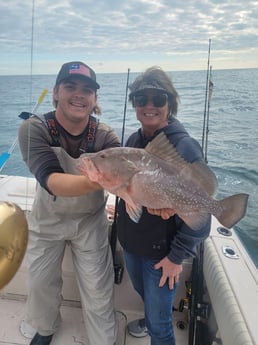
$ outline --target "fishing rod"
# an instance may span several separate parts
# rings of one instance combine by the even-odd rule
[[[213,90],[212,74],[212,66],[210,66],[209,77],[209,83],[208,94],[207,111],[206,131],[205,143],[204,154],[204,158],[206,163],[208,163],[207,155],[208,149],[208,143],[209,125],[209,120],[210,106],[211,98]]]
[[[206,83],[205,100],[204,115],[203,122],[203,126],[202,143],[202,149],[204,149],[205,133],[206,124],[207,110],[207,101],[208,97],[209,79],[210,61],[210,55],[211,43],[211,39],[209,39],[208,57],[207,66]]]
[[[16,137],[8,151],[4,152],[0,155],[0,172],[1,172],[7,161],[10,157],[15,148],[18,141],[18,137]],[[27,120],[34,112],[35,114],[46,95],[48,91],[48,89],[44,89],[38,99],[38,100],[34,106],[31,113],[27,112],[23,112],[18,116],[21,118]]]
[[[115,281],[116,285],[121,283],[124,269],[122,265],[117,263],[116,262],[116,255],[117,235],[117,220],[118,206],[119,198],[116,196],[115,202],[114,217],[111,230],[110,244],[113,257],[113,261],[115,274]],[[127,97],[128,93],[129,79],[130,70],[128,67],[127,78],[126,86],[125,99],[124,108],[123,121],[121,137],[121,145],[122,147],[124,143],[125,129],[126,114],[127,106]]]
[[[127,78],[126,86],[125,101],[124,108],[123,123],[121,137],[121,146],[125,145],[124,144],[124,140],[125,126],[126,117],[127,105],[128,85],[129,87],[129,76],[130,70],[128,67]]]
[[[199,245],[197,249],[197,255],[193,258],[192,267],[191,287],[191,291],[189,305],[190,312],[189,330],[188,341],[188,345],[204,345],[208,343],[207,334],[208,334],[205,330],[207,322],[209,311],[209,305],[204,302],[203,298],[204,290],[203,292],[204,278],[203,268],[204,246],[203,240]],[[208,134],[209,132],[209,116],[210,104],[213,88],[213,84],[211,78],[211,72],[212,68],[210,65],[210,55],[211,39],[209,39],[208,62],[206,82],[205,103],[203,125],[202,144],[202,148],[205,162],[207,163]]]

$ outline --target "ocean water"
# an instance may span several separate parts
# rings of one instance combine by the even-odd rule
[[[215,173],[218,179],[218,199],[232,194],[244,192],[250,194],[246,216],[235,226],[235,230],[244,244],[255,264],[258,268],[258,127],[258,69],[239,69],[237,70],[213,70],[212,79],[214,85],[209,112],[209,126],[207,152],[208,163]],[[9,150],[17,135],[18,128],[22,120],[17,116],[22,112],[32,110],[43,89],[48,88],[49,91],[37,112],[43,113],[52,109],[52,89],[56,77],[52,75],[34,75],[32,76],[0,76],[0,155]],[[206,83],[206,71],[171,72],[172,80],[179,93],[181,100],[177,117],[185,126],[191,135],[201,143],[202,139]],[[125,99],[128,73],[119,74],[98,74],[98,81],[101,87],[98,93],[98,99],[102,109],[101,120],[116,128],[121,127],[124,120],[126,131],[140,127],[131,105]],[[17,145],[0,173],[16,175],[30,176],[27,168],[23,162]],[[129,82],[133,81],[137,73],[129,73]]]

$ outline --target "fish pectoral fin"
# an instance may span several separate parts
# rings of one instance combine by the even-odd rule
[[[131,220],[132,220],[136,223],[138,223],[140,218],[142,214],[142,206],[133,204],[130,204],[126,203],[126,211],[128,214]]]
[[[121,164],[126,163],[127,173],[130,176],[132,176],[139,172],[141,170],[136,166],[135,162],[132,161],[125,158],[126,157],[121,157]]]
[[[178,213],[178,216],[193,230],[201,230],[207,223],[210,218],[210,214],[208,213],[189,212],[187,213]]]

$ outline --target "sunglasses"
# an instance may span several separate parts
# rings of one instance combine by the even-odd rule
[[[138,95],[133,96],[133,103],[134,107],[143,107],[147,105],[150,100],[154,107],[161,107],[165,106],[168,100],[168,95],[165,93],[160,93],[162,94],[153,95],[152,97],[148,97],[148,96],[144,94]]]

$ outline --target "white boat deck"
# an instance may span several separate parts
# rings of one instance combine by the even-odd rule
[[[25,303],[22,301],[6,299],[8,300],[0,300],[1,307],[0,312],[1,327],[0,334],[0,345],[26,345],[30,343],[30,339],[23,336],[20,331],[20,324],[22,319],[23,321]],[[88,343],[86,337],[82,316],[81,309],[77,307],[65,306],[61,306],[62,324],[59,330],[55,335],[52,341],[51,345],[70,345],[74,344],[87,345]],[[127,322],[142,316],[142,314],[140,313],[129,312],[125,313],[117,310],[117,317],[119,321],[119,334],[117,342],[117,345],[149,345],[150,341],[149,336],[142,338],[136,338],[131,336],[127,333],[126,326]],[[178,345],[188,345],[187,336],[187,331],[182,331],[175,327],[176,336]]]
[[[25,313],[27,284],[26,286],[26,257],[18,272],[12,280],[0,293],[0,318],[1,322],[0,333],[0,345],[22,345],[29,344],[30,339],[23,336],[20,330],[21,323],[24,319]],[[78,289],[76,283],[72,265],[70,248],[67,247],[63,264],[63,277],[64,281],[63,290],[63,296],[64,300],[61,307],[62,321],[61,327],[54,337],[51,344],[56,345],[70,345],[75,344],[86,345],[88,344],[83,322]],[[145,345],[149,344],[149,337],[138,339],[129,335],[126,326],[129,321],[143,316],[143,305],[140,299],[132,288],[126,272],[125,273],[121,284],[115,286],[115,301],[117,313],[117,318],[119,322],[119,333],[117,345],[138,345]],[[175,329],[178,345],[187,345],[187,340],[188,334],[187,327],[182,330],[182,325],[187,325],[187,313],[176,312],[174,318]],[[187,273],[187,266],[185,271]]]
[[[220,225],[214,217],[213,219],[211,233],[204,246],[204,275],[206,286],[206,298],[211,305],[214,318],[209,318],[210,327],[216,330],[216,337],[221,339],[222,345],[258,345],[258,330],[257,326],[258,314],[258,271],[240,241],[232,229],[230,237],[217,232]],[[24,345],[30,343],[30,339],[23,336],[20,331],[20,326],[25,314],[25,304],[27,292],[27,279],[26,256],[19,270],[7,286],[0,291],[0,345]],[[51,345],[70,345],[75,344],[88,345],[81,314],[79,293],[76,283],[72,264],[70,248],[67,247],[63,264],[63,279],[64,283],[62,292],[64,300],[61,309],[63,322],[61,327],[54,337]],[[125,271],[122,283],[115,286],[115,302],[119,324],[119,337],[116,345],[146,345],[151,343],[149,337],[137,339],[129,335],[126,328],[127,323],[132,320],[143,316],[143,306],[142,302],[131,286],[130,281]],[[20,206],[23,210],[30,210],[33,200],[35,185],[35,180],[22,177],[6,176],[0,176],[0,201],[13,202]],[[178,345],[188,345],[188,323],[189,311],[185,310],[182,312],[174,311],[174,328]],[[181,278],[181,284],[178,288],[174,307],[178,308],[180,300],[186,297],[185,281],[189,279],[191,272],[191,261],[184,263],[184,268]],[[123,264],[122,250],[118,247],[117,257]],[[234,253],[233,257],[227,255]],[[219,344],[214,341],[212,345]]]
[[[24,345],[30,343],[30,338],[25,337],[20,330],[21,323],[24,319],[25,313],[27,290],[27,276],[26,255],[19,270],[11,281],[5,288],[0,291],[0,345]],[[63,289],[62,294],[64,299],[61,307],[62,323],[61,327],[54,337],[51,344],[56,345],[70,345],[74,344],[87,345],[87,336],[85,332],[80,304],[80,297],[75,278],[71,256],[70,246],[67,246],[63,263]],[[149,336],[142,338],[136,338],[129,335],[127,331],[127,323],[132,320],[143,317],[143,303],[132,287],[126,271],[125,271],[121,285],[115,285],[115,302],[119,324],[119,328],[117,345],[146,345],[150,343]],[[35,180],[17,176],[0,176],[0,180],[1,200],[8,202],[13,202],[20,206],[23,210],[29,211],[32,205],[35,187]],[[188,341],[187,318],[188,312],[174,312],[174,327],[178,345],[187,345]],[[182,284],[182,289],[178,290],[176,305],[178,305],[181,298],[185,297],[185,288]],[[184,272],[185,278],[183,281],[190,275],[191,269],[191,264],[186,263]],[[117,258],[120,258],[120,262],[123,263],[122,250],[118,248]],[[28,336],[32,337],[29,331]]]

